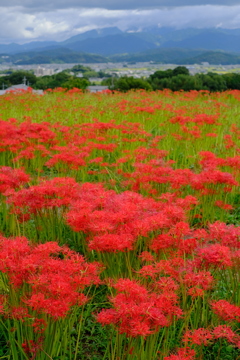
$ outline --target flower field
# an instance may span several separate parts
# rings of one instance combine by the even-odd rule
[[[240,191],[240,90],[211,94],[207,91],[173,92],[167,90],[154,92],[136,91],[123,94],[107,92],[92,94],[75,89],[66,92],[61,88],[41,96],[28,92],[7,94],[0,97],[0,288],[0,359],[19,360],[89,360],[240,360]]]

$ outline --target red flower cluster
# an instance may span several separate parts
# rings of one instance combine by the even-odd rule
[[[219,317],[225,321],[235,321],[240,322],[240,307],[229,303],[228,301],[224,300],[218,300],[220,301],[211,302],[211,306],[214,313],[218,315]]]
[[[188,347],[186,347],[178,349],[177,353],[175,354],[169,355],[171,356],[164,357],[164,360],[194,360],[195,358],[195,351],[192,349]]]
[[[11,287],[21,294],[19,306],[12,308],[11,305],[17,299],[11,297],[12,291],[6,300],[10,307],[8,315],[18,319],[28,316],[28,312],[34,310],[38,313],[43,313],[48,314],[54,318],[65,317],[73,305],[83,305],[87,300],[86,296],[82,293],[85,287],[95,284],[100,284],[99,274],[101,270],[100,264],[96,263],[87,263],[83,257],[75,252],[65,247],[60,247],[57,243],[51,242],[35,246],[31,246],[26,238],[22,237],[18,237],[10,239],[2,237],[0,239],[0,271],[7,274]],[[37,322],[35,326],[40,326]]]
[[[183,341],[201,346],[203,345],[205,346],[209,345],[209,344],[214,338],[212,331],[204,328],[200,328],[195,330],[189,331],[189,330],[185,332],[183,339]]]
[[[74,231],[82,231],[89,235],[88,241],[90,250],[105,251],[115,251],[132,250],[134,244],[139,236],[146,236],[151,232],[169,228],[185,218],[184,203],[171,204],[159,202],[130,191],[126,191],[120,194],[116,194],[113,190],[105,190],[101,185],[84,183],[81,187],[76,201],[72,201],[71,205],[71,209],[66,215],[67,223],[72,227]]]
[[[69,205],[73,198],[77,196],[78,191],[80,187],[78,183],[72,178],[54,178],[50,180],[44,180],[38,185],[30,186],[29,188],[20,190],[15,192],[12,192],[7,201],[12,207],[12,211],[20,216],[20,218],[28,219],[31,215],[36,214],[40,211],[48,209],[58,208]]]
[[[158,331],[161,327],[165,327],[170,325],[174,317],[180,318],[182,315],[182,310],[177,305],[178,298],[174,292],[164,292],[160,294],[148,291],[146,288],[140,285],[135,281],[128,279],[119,279],[117,283],[114,286],[118,293],[115,297],[111,297],[110,300],[114,307],[115,308],[102,310],[97,316],[97,321],[104,325],[112,324],[115,325],[120,333],[125,333],[129,336],[135,337],[138,336],[147,336]]]
[[[231,251],[229,247],[218,244],[212,244],[198,250],[198,259],[202,264],[202,265],[207,267],[211,266],[215,266],[221,268],[231,267],[233,265]]]
[[[210,345],[214,340],[217,340],[222,338],[225,339],[237,347],[240,348],[240,336],[233,331],[230,326],[224,325],[220,325],[216,327],[210,329],[201,328],[194,330],[191,331],[189,330],[184,334],[183,339],[184,342],[201,346],[203,345],[206,346]]]
[[[0,167],[0,193],[1,193],[5,195],[9,194],[11,191],[20,187],[27,183],[30,179],[29,175],[28,175],[21,169],[14,169],[10,167],[2,166],[4,167]]]

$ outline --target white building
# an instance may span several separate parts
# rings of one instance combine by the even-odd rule
[[[52,69],[46,69],[39,66],[35,69],[34,70],[34,75],[38,77],[43,76],[49,75],[53,75],[54,74],[54,70]]]
[[[104,86],[98,85],[95,86],[91,85],[93,86],[88,86],[87,89],[88,90],[92,93],[100,92],[106,90],[108,90],[108,86]]]

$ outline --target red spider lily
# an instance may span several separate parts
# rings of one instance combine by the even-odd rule
[[[209,137],[216,138],[218,135],[215,133],[208,133],[204,136]]]
[[[229,303],[228,301],[224,300],[220,300],[215,302],[213,301],[211,302],[211,306],[214,313],[218,316],[225,321],[235,321],[240,322],[240,307]]]
[[[236,145],[235,142],[233,140],[231,135],[227,134],[228,135],[224,135],[225,148],[228,149],[236,147],[237,143]]]
[[[114,252],[128,250],[133,250],[133,243],[135,239],[134,238],[131,234],[124,233],[122,234],[106,234],[95,236],[90,240],[89,241],[88,246],[90,250],[94,250],[98,251],[109,252],[107,251]]]
[[[24,321],[28,318],[28,319],[31,318],[31,315],[30,315],[28,310],[27,307],[19,306],[12,306],[10,310],[8,311],[11,313],[11,317],[14,319]]]
[[[213,329],[213,334],[215,338],[215,339],[219,339],[223,338],[240,348],[240,336],[233,331],[230,326],[224,325],[219,325]]]
[[[50,315],[55,318],[65,317],[72,307],[76,305],[80,306],[86,302],[87,298],[82,292],[86,286],[100,283],[99,275],[101,267],[98,263],[87,263],[83,257],[65,247],[60,247],[57,243],[51,242],[44,244],[31,247],[26,238],[18,238],[8,239],[1,236],[0,243],[0,270],[8,276],[10,282],[10,286],[16,291],[22,292],[19,307],[13,307],[13,311],[9,310],[9,315],[19,319],[27,316],[26,304],[29,311],[34,310],[40,313],[45,313]],[[23,291],[25,284],[28,284],[29,290]],[[9,297],[7,302],[15,301]]]
[[[237,155],[233,157],[229,157],[225,159],[225,165],[233,168],[237,170],[238,169],[239,171],[240,167],[240,155]]]
[[[37,342],[32,340],[27,341],[21,344],[23,351],[30,357],[28,358],[34,360],[36,357],[38,352],[42,349],[43,343],[43,338],[39,338]]]
[[[228,225],[222,222],[218,221],[212,224],[209,224],[209,234],[207,238],[211,241],[214,241],[221,244],[225,246],[228,246],[234,248],[240,248],[240,241],[239,243],[240,235],[240,228],[236,226],[232,225]]]
[[[193,298],[203,297],[204,295],[204,290],[196,286],[194,287],[193,287],[187,290],[187,294]]]
[[[2,166],[4,167],[0,167],[0,193],[3,193],[8,192],[8,194],[10,190],[16,189],[22,186],[27,183],[30,179],[29,175],[28,175],[21,169],[14,169],[10,167]]]
[[[178,281],[180,279],[181,275],[182,272],[185,266],[185,262],[183,258],[178,256],[174,256],[176,257],[169,258],[168,260],[160,260],[159,262],[155,263],[155,268],[158,273],[159,274],[168,275],[172,277],[174,279]]]
[[[233,264],[231,258],[232,258],[230,248],[226,246],[223,246],[219,244],[213,244],[206,247],[199,249],[197,253],[198,253],[198,258],[202,263],[204,265],[208,267],[211,266],[215,266],[221,268],[232,267]]]
[[[159,235],[155,238],[152,241],[150,248],[156,252],[160,251],[160,250],[174,247],[176,242],[174,238],[170,235],[166,234],[162,234],[160,235]]]
[[[45,329],[47,328],[47,324],[45,320],[43,319],[41,319],[35,318],[32,324],[33,330],[34,332],[39,334],[44,333]]]
[[[23,157],[32,155],[34,148],[40,150],[39,146],[45,144],[47,145],[54,144],[56,135],[51,129],[51,124],[42,122],[41,124],[33,123],[30,121],[24,122],[18,125],[15,119],[10,119],[7,121],[0,121],[0,127],[1,151],[9,150],[15,154],[18,150],[21,150],[20,158]]]
[[[208,169],[214,170],[221,166],[224,166],[225,164],[225,160],[221,158],[217,158],[215,154],[209,151],[201,151],[199,154],[200,157],[199,164],[202,166],[203,170],[210,170]]]
[[[188,123],[196,123],[200,125],[207,124],[216,124],[216,123],[218,116],[213,115],[201,114],[197,114],[194,118],[179,116],[172,118],[170,120],[171,123],[178,123],[182,125]]]
[[[7,201],[8,203],[12,205],[12,212],[20,215],[31,214],[35,214],[39,211],[43,209],[52,208],[50,209],[69,205],[72,200],[78,193],[79,186],[74,179],[70,178],[54,178],[47,181],[43,181],[38,185],[31,186],[27,189],[23,189],[16,192],[12,192]]]
[[[147,251],[142,252],[138,257],[142,260],[141,261],[151,262],[155,260],[154,256],[149,252]]]
[[[147,236],[149,232],[157,230],[171,227],[171,225],[184,219],[185,215],[183,208],[174,204],[164,204],[149,198],[145,198],[141,195],[134,192],[126,191],[120,194],[116,194],[113,190],[104,190],[101,185],[87,184],[83,184],[80,189],[77,200],[72,202],[71,209],[66,215],[67,223],[76,231],[82,231],[90,235],[88,239],[90,248],[92,249],[105,251],[131,249],[138,236]]]
[[[189,331],[191,330],[186,331],[183,338],[183,341],[186,342],[198,345],[202,345],[207,346],[211,341],[214,338],[212,333],[210,330],[202,328],[200,328],[195,330]]]
[[[220,200],[216,200],[218,201],[215,201],[214,205],[222,209],[227,210],[233,210],[233,206],[229,204],[227,204],[224,202]]]
[[[163,249],[177,249],[179,255],[183,254],[183,253],[187,254],[191,254],[197,248],[198,244],[197,240],[195,237],[194,231],[189,229],[189,224],[185,222],[178,222],[166,233],[160,235],[153,239],[150,245],[150,248],[157,252]]]
[[[178,349],[177,353],[175,354],[169,355],[171,356],[164,357],[164,360],[194,360],[195,358],[195,351],[192,349],[188,347],[186,347]]]
[[[175,315],[178,318],[182,316],[182,310],[177,305],[177,297],[175,293],[167,294],[158,294],[149,291],[144,287],[135,282],[128,279],[121,279],[113,286],[117,289],[118,293],[115,297],[111,297],[110,300],[114,307],[113,309],[103,309],[97,316],[97,321],[103,324],[101,325],[111,324],[115,325],[120,333],[125,333],[129,336],[147,336],[158,331],[162,327],[169,326]]]
[[[6,306],[7,299],[6,295],[0,295],[0,314],[4,314],[5,310],[5,304]]]
[[[172,278],[168,277],[160,277],[160,278],[154,285],[155,289],[164,293],[165,292],[174,292],[178,290],[179,288],[179,286]]]
[[[88,149],[85,148],[84,150],[79,148],[79,146],[74,145],[70,144],[72,145],[64,146],[56,146],[52,147],[52,150],[59,151],[59,153],[52,155],[50,159],[45,163],[45,166],[51,167],[56,165],[58,162],[67,164],[71,169],[77,169],[82,166],[86,165],[86,159],[90,154],[90,148]]]
[[[211,170],[207,169],[209,170],[205,170],[198,174],[193,175],[190,181],[191,186],[195,189],[198,190],[205,189],[207,190],[206,186],[212,184],[224,184],[229,185],[229,191],[234,186],[238,186],[238,182],[235,180],[231,174],[226,172],[222,172],[218,170]]]
[[[214,279],[210,272],[206,271],[200,271],[196,273],[189,273],[191,272],[186,273],[183,279],[184,284],[188,287],[192,287],[197,286],[203,289],[204,290],[209,290],[213,288],[214,283]]]

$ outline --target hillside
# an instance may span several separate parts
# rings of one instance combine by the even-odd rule
[[[85,52],[99,54],[103,56],[107,56],[116,54],[131,53],[142,51],[157,47],[153,43],[139,38],[135,35],[123,33],[124,34],[119,34],[106,36],[98,38],[92,38],[77,42],[72,43],[67,45],[70,50],[77,51],[83,51]]]
[[[233,52],[240,52],[240,35],[232,35],[218,32],[215,30],[208,30],[193,36],[180,41],[173,40],[167,41],[161,47],[175,48],[196,49],[217,50],[221,50]]]
[[[10,56],[9,60],[19,65],[37,64],[58,63],[82,63],[80,62],[88,63],[92,63],[107,62],[107,59],[99,55],[76,52],[63,48],[54,48],[53,50],[49,49],[42,51],[36,51],[28,52],[17,54]]]

